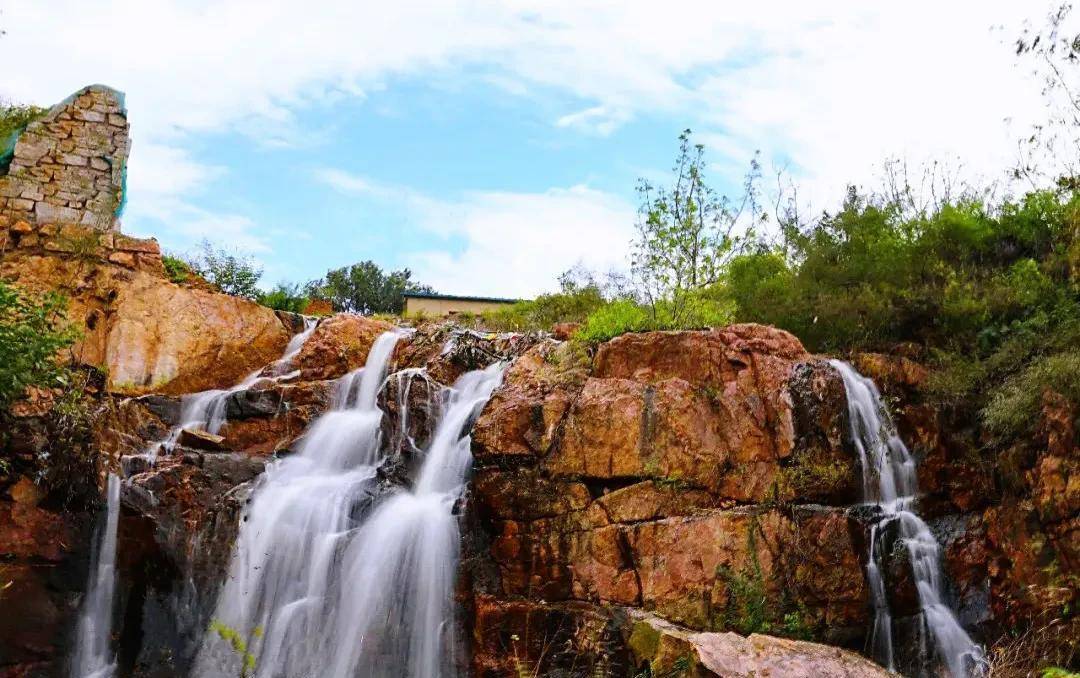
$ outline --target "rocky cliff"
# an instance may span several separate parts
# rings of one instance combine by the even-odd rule
[[[709,331],[631,334],[594,347],[529,336],[486,337],[439,326],[426,327],[398,346],[394,369],[423,368],[430,383],[450,383],[462,372],[500,358],[513,361],[504,381],[473,427],[475,470],[463,508],[464,540],[459,591],[470,670],[477,676],[516,675],[524,667],[541,675],[631,675],[647,666],[655,675],[793,675],[776,667],[801,666],[802,675],[866,676],[883,674],[873,664],[831,646],[863,651],[871,614],[865,576],[866,524],[858,504],[858,466],[847,435],[843,383],[826,361],[806,353],[795,337],[771,327],[744,325]],[[323,320],[295,360],[300,372],[230,394],[221,439],[189,439],[154,468],[136,468],[123,494],[119,655],[123,674],[178,675],[187,667],[229,556],[240,508],[270,454],[287,454],[310,421],[327,407],[332,380],[359,366],[384,324],[348,315]],[[909,359],[865,354],[854,361],[895,399],[901,430],[920,459],[921,503],[940,542],[962,620],[986,640],[1039,619],[1049,621],[1074,602],[1075,589],[1062,584],[1076,573],[1077,479],[1074,414],[1048,393],[1043,438],[1032,442],[1009,482],[1003,469],[973,465],[974,433],[922,399],[926,370]],[[3,661],[11,675],[36,675],[61,656],[85,565],[77,554],[89,538],[89,517],[52,514],[27,479],[9,485],[0,524],[18,583],[5,596],[23,612],[19,628],[2,630]],[[90,447],[97,456],[112,459],[144,451],[179,421],[179,401],[173,396],[148,396],[116,403],[103,410]],[[384,397],[386,443],[429,435],[432,390],[417,381],[403,394],[391,379]],[[917,613],[916,596],[901,558],[890,573],[892,607],[900,617]],[[387,488],[402,481],[411,461],[408,454],[383,470]]]

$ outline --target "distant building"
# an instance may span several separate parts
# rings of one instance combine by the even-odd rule
[[[416,292],[404,293],[405,301],[405,315],[410,316],[421,314],[434,317],[444,317],[464,313],[480,314],[516,303],[520,300],[501,298],[447,295],[443,294]]]

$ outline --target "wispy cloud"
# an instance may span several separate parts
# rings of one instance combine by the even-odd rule
[[[602,136],[608,136],[622,124],[629,120],[631,116],[628,112],[611,108],[607,106],[599,105],[559,117],[555,123],[556,127],[573,129]]]

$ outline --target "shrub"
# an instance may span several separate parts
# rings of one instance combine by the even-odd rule
[[[600,307],[590,314],[577,334],[578,338],[591,342],[602,342],[627,332],[645,331],[657,328],[652,316],[647,309],[631,300],[618,300]]]
[[[0,408],[5,410],[16,400],[22,397],[28,387],[65,387],[69,372],[58,359],[57,353],[75,342],[77,334],[66,322],[67,299],[57,293],[50,293],[40,296],[29,295],[8,283],[0,281]]]
[[[224,293],[252,300],[257,300],[261,293],[257,285],[262,275],[262,270],[255,265],[251,258],[216,247],[204,239],[200,245],[199,253],[186,261],[188,267]]]
[[[280,283],[269,292],[259,293],[258,303],[273,309],[301,314],[310,301],[299,285],[284,283]]]
[[[182,259],[176,256],[168,254],[162,254],[162,263],[169,281],[179,284],[186,282],[192,274],[191,267]]]
[[[672,309],[672,302],[658,303],[649,308],[629,299],[616,300],[599,307],[588,316],[575,337],[590,342],[602,342],[628,332],[662,330],[705,329],[729,324],[732,319],[732,306],[729,302],[714,298],[709,290],[683,296],[678,312]]]
[[[1022,371],[1008,379],[1002,388],[993,395],[983,412],[984,421],[988,429],[1001,436],[1018,436],[1031,431],[1038,420],[1043,392],[1048,389],[1059,393],[1074,403],[1080,403],[1080,350],[1071,350],[1036,359]]]

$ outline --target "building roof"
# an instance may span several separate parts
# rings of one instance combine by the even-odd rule
[[[423,292],[405,292],[403,296],[407,298],[423,298],[454,301],[467,301],[493,303],[518,303],[519,299],[476,296],[465,296]]]

